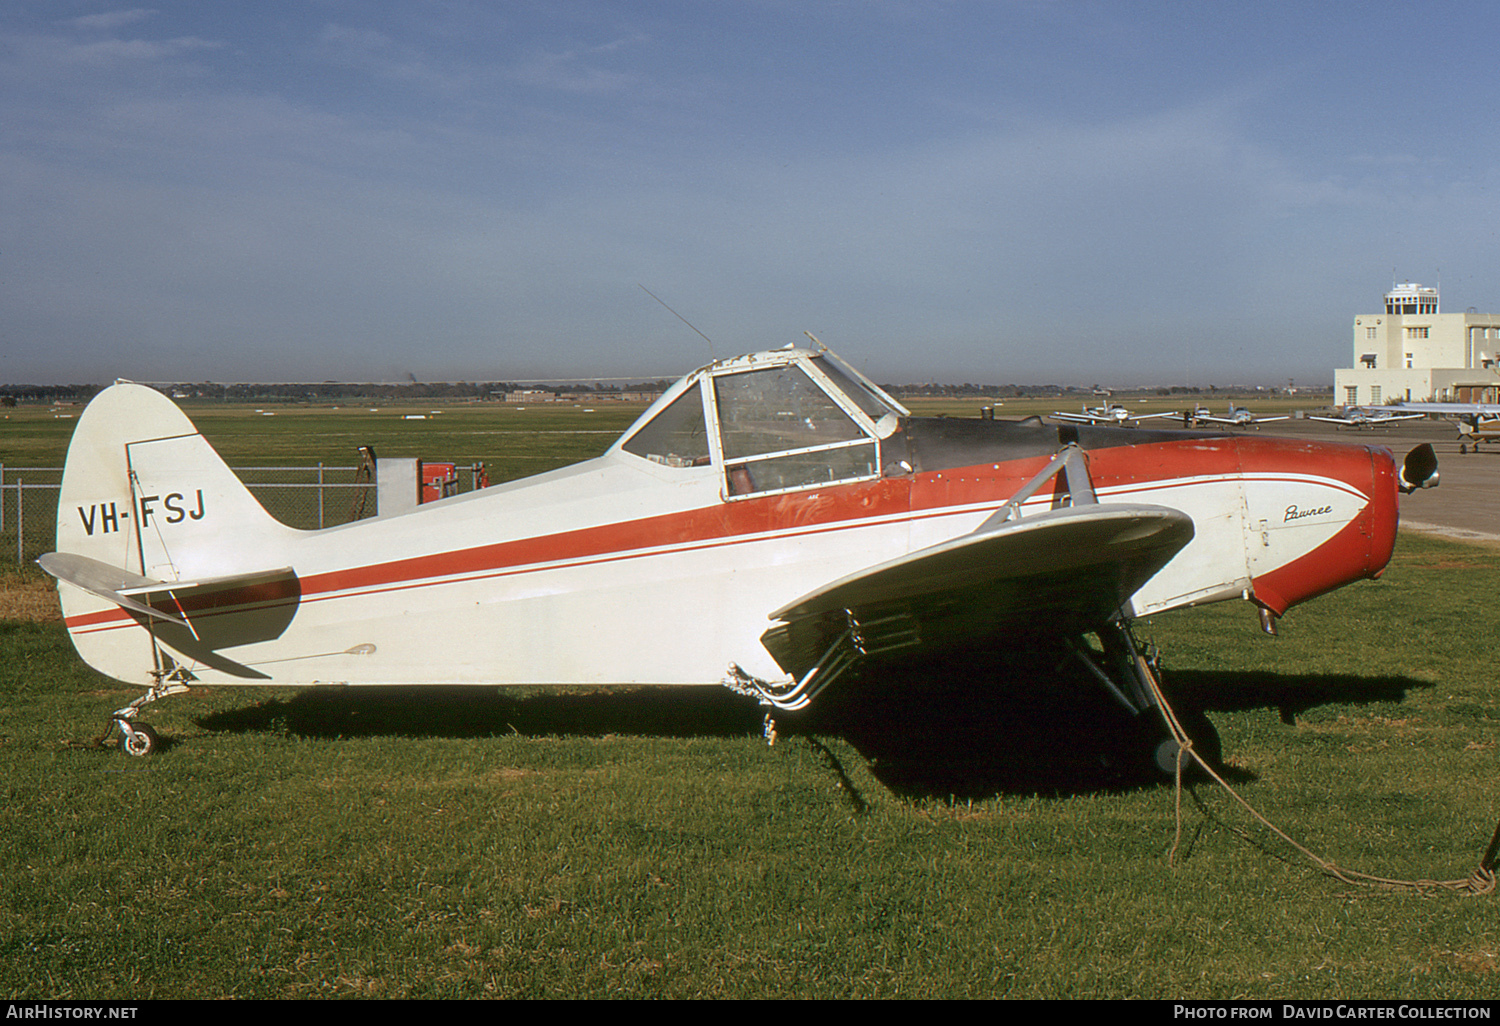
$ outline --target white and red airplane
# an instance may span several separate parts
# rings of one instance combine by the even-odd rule
[[[197,685],[631,684],[729,685],[778,710],[798,710],[847,671],[1000,646],[1049,649],[1078,662],[1122,704],[1148,719],[1156,708],[1153,670],[1128,630],[1136,616],[1239,597],[1257,604],[1266,627],[1293,605],[1383,570],[1395,541],[1398,491],[1436,483],[1431,447],[1415,449],[1401,468],[1384,447],[1018,421],[917,417],[819,344],[719,360],[682,378],[600,457],[566,468],[321,531],[294,530],[269,516],[172,401],[147,387],[122,382],[99,394],[81,416],[70,445],[60,496],[56,551],[38,562],[57,579],[68,631],[83,660],[107,675],[149,690],[114,716],[127,751],[142,755],[156,745],[155,731],[134,719],[142,703]]]
[[[1257,426],[1263,423],[1288,420],[1288,415],[1256,417],[1249,409],[1237,406],[1231,402],[1226,417],[1215,416],[1206,408],[1197,405],[1190,417],[1194,424],[1205,423],[1218,424],[1233,427],[1244,427]]]
[[[1467,454],[1471,445],[1475,453],[1479,452],[1481,443],[1500,440],[1500,404],[1493,403],[1457,402],[1416,402],[1390,406],[1372,407],[1375,412],[1393,415],[1403,413],[1409,414],[1406,420],[1430,414],[1455,419],[1461,454]]]
[[[1111,425],[1131,428],[1143,420],[1179,418],[1181,414],[1175,411],[1144,414],[1132,414],[1122,405],[1112,403],[1102,407],[1089,407],[1085,405],[1080,413],[1072,413],[1057,411],[1050,414],[1051,419],[1067,422],[1097,425]]]
[[[1402,421],[1420,419],[1424,417],[1425,413],[1398,413],[1386,408],[1378,408],[1346,407],[1341,416],[1323,416],[1309,415],[1306,419],[1330,423],[1340,426],[1349,426],[1361,429],[1367,427],[1380,427]]]

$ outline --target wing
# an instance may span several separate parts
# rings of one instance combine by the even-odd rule
[[[1500,414],[1500,404],[1484,403],[1428,403],[1414,402],[1391,406],[1373,406],[1372,409],[1388,412],[1405,412],[1418,411],[1424,414],[1470,414],[1490,416]]]
[[[995,517],[970,534],[874,566],[832,582],[772,612],[771,619],[780,621],[762,636],[762,642],[781,667],[797,679],[794,702],[803,702],[859,658],[919,645],[955,649],[987,642],[1082,631],[1118,616],[1135,592],[1193,538],[1192,518],[1177,509],[1140,504],[1086,504],[992,524]]]
[[[1076,423],[1096,424],[1102,422],[1112,422],[1115,418],[1078,413],[1053,412],[1049,415],[1052,419]]]
[[[1132,415],[1128,417],[1129,420],[1134,421],[1159,418],[1179,418],[1183,415],[1178,410],[1172,412],[1168,412],[1137,415]]]

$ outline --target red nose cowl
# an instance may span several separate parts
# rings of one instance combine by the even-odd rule
[[[1334,536],[1314,550],[1252,580],[1254,601],[1279,616],[1292,606],[1360,579],[1376,579],[1387,564],[1394,548],[1398,520],[1396,463],[1390,451],[1379,446],[1315,446],[1309,465],[1316,465],[1317,473],[1339,479],[1368,497],[1365,507]]]

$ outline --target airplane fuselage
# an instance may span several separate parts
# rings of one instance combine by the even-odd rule
[[[242,514],[229,482],[179,472],[178,438],[163,436],[131,443],[131,464],[138,483],[98,479],[66,489],[60,516],[86,521],[91,510],[129,511],[150,529],[74,535],[74,551],[114,556],[132,545],[144,575],[165,580],[212,577],[253,566],[293,568],[289,579],[186,597],[178,608],[192,628],[143,619],[85,592],[63,587],[67,624],[85,660],[118,678],[149,684],[152,637],[201,683],[716,684],[732,665],[767,680],[785,676],[761,643],[769,612],[831,579],[972,532],[1046,465],[1067,437],[1082,445],[1099,502],[1149,503],[1181,510],[1193,518],[1194,538],[1131,599],[1135,615],[1230,598],[1249,597],[1274,613],[1352,580],[1377,575],[1390,556],[1396,529],[1395,463],[1385,448],[1152,430],[906,417],[880,444],[879,477],[752,495],[730,495],[719,454],[699,466],[668,466],[615,447],[603,456],[562,470],[421,506],[412,512],[309,533],[273,524],[239,545],[224,529]],[[1067,486],[1060,478],[1022,504],[1024,516],[1062,503]]]

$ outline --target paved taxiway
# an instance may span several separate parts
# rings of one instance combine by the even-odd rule
[[[1451,422],[1426,420],[1404,422],[1381,428],[1352,429],[1310,420],[1293,420],[1262,425],[1259,434],[1383,446],[1392,450],[1399,463],[1410,449],[1426,441],[1432,444],[1439,461],[1440,485],[1400,497],[1400,528],[1439,534],[1456,539],[1500,544],[1500,447],[1460,455],[1457,429]]]

